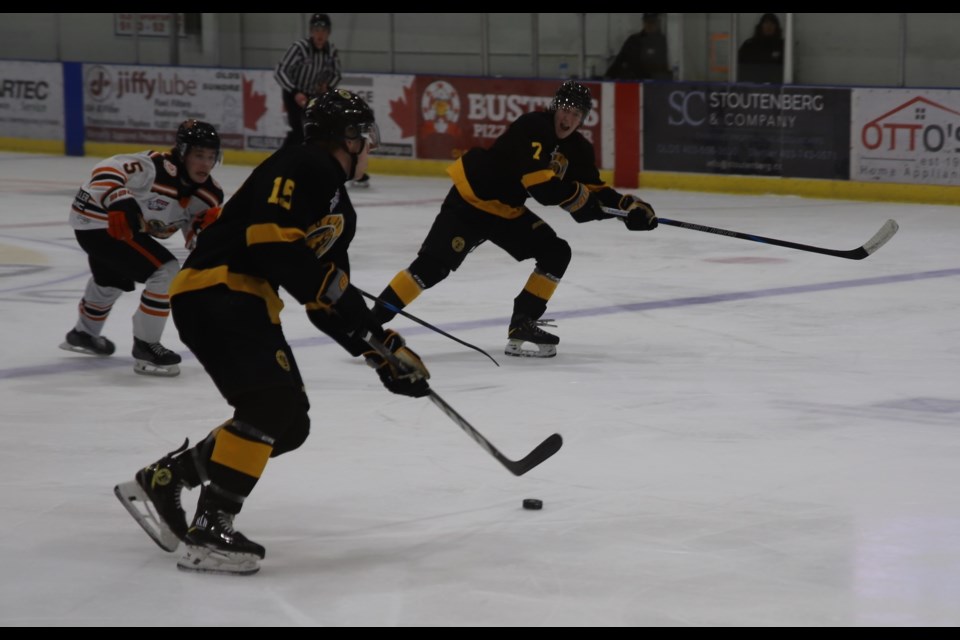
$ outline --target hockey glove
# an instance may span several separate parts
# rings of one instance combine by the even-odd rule
[[[128,212],[120,210],[113,210],[108,212],[108,225],[107,232],[114,239],[122,241],[131,240],[133,237],[133,230],[129,220],[129,216]]]
[[[629,195],[625,195],[621,201],[621,208],[627,211],[627,216],[623,218],[624,223],[629,230],[634,231],[654,230],[658,225],[658,220],[652,206],[636,196]]]
[[[383,344],[395,357],[394,363],[375,350],[368,351],[363,354],[368,365],[375,369],[385,387],[393,393],[413,397],[421,397],[427,395],[429,391],[429,386],[427,382],[430,376],[429,372],[418,355],[406,346],[403,338],[392,330],[387,330]]]
[[[221,211],[221,207],[212,207],[195,214],[189,225],[185,234],[185,247],[191,250],[195,248],[198,234],[219,218]]]
[[[563,208],[568,211],[577,223],[603,219],[612,217],[602,211],[602,203],[595,193],[591,192],[581,183],[575,183],[577,188],[574,194],[567,201],[560,205]]]

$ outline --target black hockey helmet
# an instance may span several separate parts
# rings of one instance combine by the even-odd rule
[[[322,13],[314,13],[310,20],[310,29],[318,29],[320,28],[330,30],[332,29],[332,25],[329,15]]]
[[[365,139],[370,149],[377,148],[380,138],[373,111],[359,95],[343,89],[331,89],[317,97],[311,99],[307,105],[304,116],[303,133],[306,142],[319,141],[325,143],[335,143],[344,148],[347,140]]]
[[[177,131],[174,152],[181,163],[188,153],[192,147],[212,149],[216,152],[218,163],[221,158],[221,143],[219,135],[213,125],[192,118],[181,123]]]
[[[585,86],[573,80],[568,80],[562,84],[556,93],[550,108],[551,111],[556,111],[563,108],[568,109],[575,109],[581,111],[584,122],[592,107],[592,97],[589,89]]]

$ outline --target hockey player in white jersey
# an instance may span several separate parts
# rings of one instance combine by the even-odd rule
[[[137,282],[145,284],[139,305],[133,317],[133,342],[134,372],[149,375],[174,376],[179,374],[180,356],[162,345],[160,339],[170,312],[168,288],[180,265],[171,252],[158,241],[181,230],[187,247],[191,249],[197,234],[218,216],[224,193],[210,173],[221,158],[220,138],[212,124],[189,119],[179,126],[174,147],[166,152],[149,151],[112,156],[96,165],[89,180],[80,189],[71,208],[70,222],[80,246],[87,253],[91,275],[80,303],[78,320],[60,347],[65,350],[107,357],[115,352],[115,344],[100,333],[115,302],[124,291],[133,291]]]

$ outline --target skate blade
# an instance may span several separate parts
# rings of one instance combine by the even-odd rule
[[[67,351],[100,357],[107,357],[112,354],[100,353],[84,347],[72,345],[67,342],[64,342],[59,345],[60,349]]]
[[[173,377],[180,374],[180,370],[178,365],[158,365],[142,360],[136,360],[134,366],[134,372],[143,375],[148,375],[162,377]]]
[[[511,339],[506,346],[504,351],[505,355],[520,357],[548,358],[556,356],[556,346],[543,344],[527,343],[521,340]],[[529,344],[537,348],[536,350],[523,348],[523,344]]]
[[[232,575],[252,575],[260,570],[259,559],[255,554],[229,552],[200,546],[187,545],[185,552],[176,565],[180,570]]]
[[[168,552],[175,552],[179,546],[180,540],[162,521],[154,511],[152,507],[152,503],[140,485],[135,480],[116,485],[113,492],[134,519],[158,546]]]

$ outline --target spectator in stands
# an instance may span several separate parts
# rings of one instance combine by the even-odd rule
[[[672,73],[668,65],[667,44],[666,37],[660,27],[660,13],[644,13],[643,18],[643,27],[641,31],[630,35],[624,43],[615,59],[604,76],[609,79],[636,80],[652,79],[659,80],[672,80]]]
[[[754,35],[743,43],[738,52],[738,80],[743,82],[772,83],[779,84],[783,82],[784,69],[783,64],[784,42],[780,21],[776,14],[765,13],[755,27]]]

